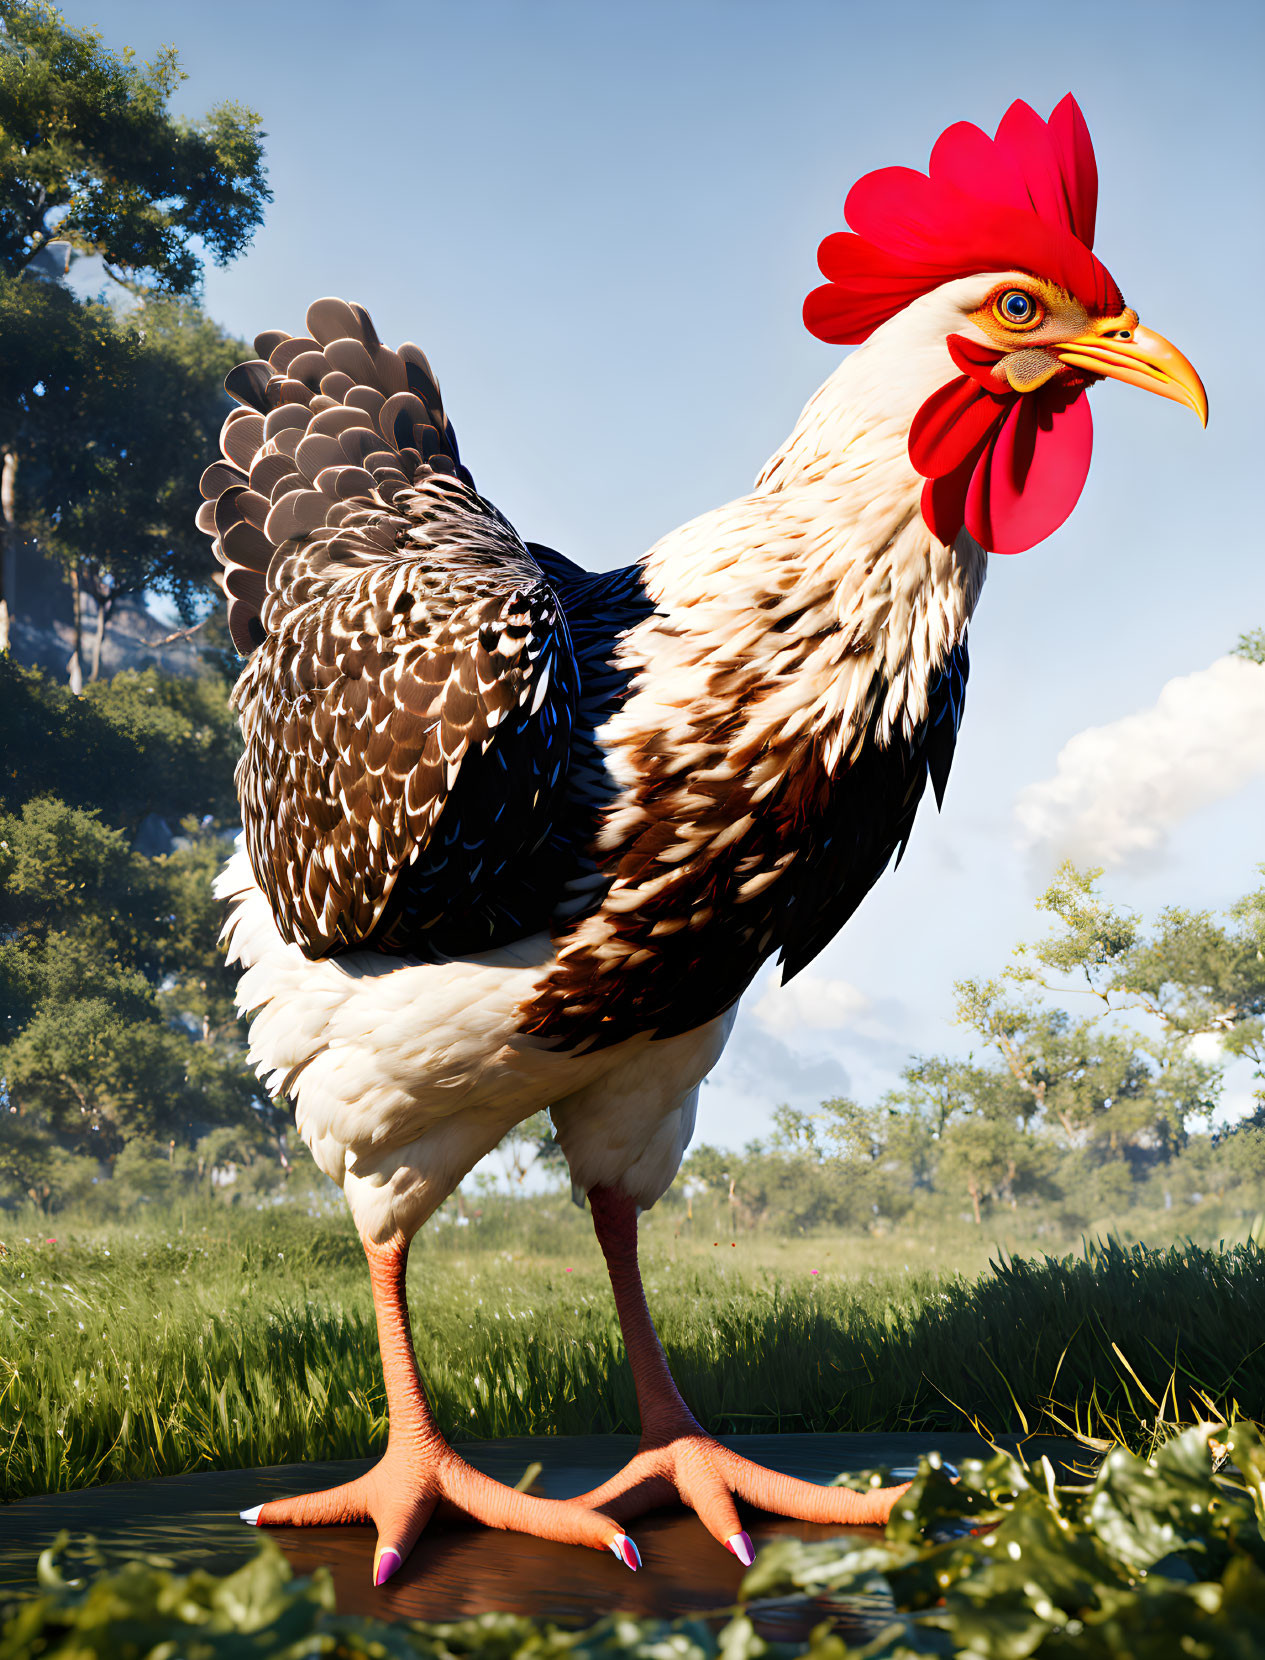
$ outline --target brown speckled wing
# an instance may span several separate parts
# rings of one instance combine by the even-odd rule
[[[345,504],[362,501],[389,508],[399,494],[435,473],[458,478],[473,489],[473,481],[460,462],[455,433],[444,411],[438,385],[424,352],[409,342],[394,351],[382,344],[365,309],[336,298],[316,300],[307,313],[308,336],[296,338],[272,330],[256,338],[257,359],[237,366],[226,376],[225,387],[241,406],[229,414],[221,433],[223,460],[208,467],[200,482],[205,501],[198,515],[199,527],[214,537],[214,552],[223,569],[218,580],[227,597],[230,632],[239,651],[248,656],[263,640],[262,585],[249,575],[264,573],[279,544],[295,536],[336,530],[351,510]]]
[[[575,667],[557,593],[511,527],[472,487],[425,359],[415,346],[389,352],[360,308],[324,299],[308,312],[309,338],[260,337],[270,356],[232,371],[226,385],[249,406],[230,415],[221,444],[225,454],[203,477],[202,525],[215,536],[234,640],[250,656],[234,694],[246,743],[238,775],[248,853],[284,937],[314,957],[364,944],[426,955],[484,950],[548,915],[531,855],[551,836],[555,801],[566,776],[575,697]]]

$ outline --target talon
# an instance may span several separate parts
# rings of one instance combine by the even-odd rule
[[[380,1555],[375,1566],[374,1579],[375,1586],[381,1586],[399,1569],[402,1559],[399,1553],[392,1548],[386,1548]]]
[[[725,1540],[726,1548],[731,1551],[744,1567],[751,1567],[754,1561],[754,1551],[752,1542],[748,1533],[744,1530]]]
[[[255,1506],[243,1510],[239,1512],[239,1518],[250,1525],[257,1526],[259,1516],[264,1506],[262,1503]]]
[[[635,1543],[628,1535],[621,1533],[613,1537],[609,1542],[608,1548],[630,1569],[635,1572],[642,1566],[639,1552]]]

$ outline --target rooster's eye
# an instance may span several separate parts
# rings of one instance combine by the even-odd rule
[[[1011,327],[1030,327],[1040,320],[1041,309],[1037,301],[1026,291],[1012,289],[1001,292],[994,301],[993,309],[999,320]]]

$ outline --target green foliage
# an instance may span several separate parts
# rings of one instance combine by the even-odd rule
[[[183,75],[171,47],[144,68],[106,47],[98,32],[73,27],[44,0],[0,0],[0,456],[13,497],[13,515],[0,518],[0,545],[34,543],[63,562],[74,587],[94,594],[102,630],[119,594],[150,588],[170,592],[188,619],[209,579],[204,539],[194,526],[201,458],[210,456],[228,404],[221,382],[244,348],[203,316],[194,301],[206,257],[225,265],[248,245],[268,200],[258,116],[234,104],[221,105],[199,122],[177,121],[166,106]],[[53,240],[99,258],[133,298],[130,310],[79,297],[33,262]]]
[[[785,1232],[807,1233],[824,1228],[867,1228],[877,1214],[889,1219],[905,1215],[914,1200],[909,1172],[917,1166],[924,1135],[921,1122],[888,1106],[865,1108],[847,1098],[833,1098],[811,1113],[785,1106],[775,1108],[770,1143],[753,1142],[742,1152],[724,1152],[702,1144],[691,1152],[683,1167],[684,1182],[694,1191],[711,1191],[728,1199],[733,1223],[749,1227],[767,1220]]]
[[[207,583],[206,541],[193,522],[200,499],[197,482],[204,459],[216,453],[219,428],[230,405],[222,385],[225,372],[244,355],[244,344],[221,331],[188,300],[154,298],[125,317],[101,302],[80,301],[61,285],[28,276],[17,279],[0,274],[0,449],[14,457],[15,529],[78,572],[102,599],[148,587],[168,591],[187,609]]]
[[[52,1209],[84,1192],[86,1163],[103,1175],[136,1137],[164,1151],[150,1184],[163,1192],[170,1186],[175,1143],[186,1149],[216,1124],[260,1130],[257,1084],[244,1062],[244,1043],[217,943],[220,915],[209,883],[225,852],[217,817],[233,813],[231,770],[238,746],[223,682],[211,674],[192,680],[130,671],[78,698],[0,657],[0,958],[0,1102],[6,1110],[0,1196],[23,1193]],[[135,848],[136,833],[151,815],[180,829],[173,851],[151,858]]]
[[[79,1660],[165,1660],[175,1654],[201,1660],[257,1656],[261,1660],[303,1660],[320,1653],[347,1660],[467,1660],[603,1660],[620,1655],[652,1660],[783,1660],[800,1655],[842,1660],[838,1640],[816,1632],[808,1645],[764,1642],[741,1611],[724,1622],[668,1621],[615,1613],[583,1632],[515,1615],[492,1612],[452,1622],[388,1622],[371,1617],[338,1615],[329,1572],[296,1581],[278,1547],[265,1540],[252,1562],[223,1579],[200,1571],[184,1577],[171,1574],[158,1560],[129,1562],[123,1569],[86,1580],[79,1573],[101,1561],[93,1549],[72,1551],[64,1538],[41,1558],[42,1593],[9,1606],[0,1630],[0,1660],[32,1660],[36,1654]]]
[[[488,1657],[498,1660],[594,1660],[623,1654],[646,1660],[915,1660],[921,1656],[961,1656],[965,1660],[1118,1660],[1170,1660],[1175,1653],[1210,1660],[1253,1660],[1265,1638],[1265,1450],[1253,1425],[1199,1424],[1147,1459],[1116,1448],[1089,1484],[1057,1485],[1051,1467],[1000,1453],[987,1461],[967,1460],[953,1482],[936,1454],[922,1461],[909,1493],[880,1541],[777,1542],[763,1549],[742,1582],[740,1607],[709,1620],[667,1622],[615,1613],[582,1632],[519,1616],[491,1613],[444,1624],[338,1615],[328,1573],[296,1581],[276,1545],[264,1540],[253,1560],[230,1576],[173,1575],[157,1560],[137,1560],[105,1573],[92,1545],[74,1551],[64,1534],[40,1559],[40,1592],[9,1604],[0,1633],[0,1660],[28,1660],[38,1653],[115,1660],[134,1657],[258,1655],[293,1660],[319,1652],[351,1660]],[[800,1610],[815,1614],[825,1596],[855,1641],[846,1641],[825,1617],[803,1642],[770,1641],[757,1632],[766,1604],[782,1625]],[[1233,1474],[1216,1474],[1217,1460],[1233,1460]]]
[[[1098,1025],[1127,1012],[1140,1012],[1152,1025],[1154,1037],[1138,1040],[1138,1051],[1147,1055],[1152,1089],[1161,1092],[1169,1124],[1181,1131],[1186,1117],[1213,1086],[1216,1068],[1193,1060],[1190,1041],[1197,1036],[1217,1036],[1228,1056],[1246,1056],[1265,1068],[1265,886],[1250,893],[1233,906],[1225,919],[1174,907],[1163,910],[1150,930],[1107,905],[1097,892],[1097,872],[1079,872],[1066,865],[1038,905],[1057,919],[1051,935],[1033,947],[1019,947],[1017,964],[1008,972],[1013,980],[1048,991],[1067,992],[1069,979],[1099,1003]]]
[[[1065,983],[1050,984],[1049,972],[1075,980],[1110,1013],[1137,1009],[1157,1022],[1165,1038],[1180,1045],[1200,1033],[1229,1033],[1265,1014],[1265,888],[1249,894],[1230,910],[1228,922],[1220,922],[1209,913],[1170,908],[1162,912],[1148,933],[1136,919],[1110,908],[1097,892],[1098,871],[1079,872],[1067,864],[1037,906],[1053,914],[1056,926],[1044,941],[1017,949],[1018,963],[1008,973],[1013,980],[1051,990],[1068,991]]]
[[[977,1224],[981,1221],[980,1200],[982,1195],[998,1191],[1017,1171],[1016,1153],[1022,1144],[1012,1125],[998,1119],[981,1116],[958,1117],[948,1126],[941,1141],[938,1175],[940,1180],[959,1190],[964,1189],[970,1196]]]
[[[243,250],[260,224],[270,195],[265,180],[259,116],[237,104],[223,103],[198,122],[176,121],[166,106],[183,77],[174,48],[163,48],[152,63],[138,68],[130,51],[112,52],[95,30],[76,28],[42,0],[0,0],[0,267],[12,277],[55,235],[149,286],[177,294],[189,294],[200,284],[204,253],[223,266]]]
[[[1233,654],[1242,657],[1251,662],[1265,665],[1265,628],[1256,628],[1240,635]]]
[[[859,1660],[908,1660],[927,1655],[959,1655],[976,1660],[1013,1660],[1020,1655],[1052,1660],[1168,1660],[1179,1653],[1214,1660],[1249,1660],[1265,1638],[1265,1451],[1254,1425],[1196,1425],[1147,1459],[1115,1448],[1088,1486],[1057,1486],[1048,1462],[1033,1467],[1010,1455],[963,1462],[957,1483],[950,1480],[937,1459],[926,1460],[880,1545],[776,1543],[763,1551],[741,1587],[746,1600],[826,1593],[842,1601],[886,1599],[892,1621],[869,1642],[845,1652]],[[1213,1461],[1230,1457],[1238,1468],[1234,1477],[1217,1477]]]
[[[155,813],[174,823],[193,813],[233,823],[237,811],[232,774],[240,746],[225,679],[211,672],[197,678],[166,675],[156,670],[124,671],[105,685],[92,686],[78,699],[36,670],[27,670],[0,656],[0,809],[12,813],[39,796],[55,795],[74,807],[98,810],[103,820],[133,836],[144,818]]]

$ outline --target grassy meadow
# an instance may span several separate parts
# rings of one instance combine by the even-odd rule
[[[1133,1218],[1146,1246],[1123,1224],[1106,1243],[989,1235],[969,1225],[799,1237],[729,1230],[725,1205],[666,1205],[643,1219],[643,1261],[649,1298],[683,1392],[705,1424],[720,1431],[912,1429],[1067,1432],[1148,1448],[1178,1420],[1265,1416],[1265,1261],[1241,1218],[1225,1237],[1164,1244],[1160,1218]],[[0,1490],[6,1500],[120,1479],[364,1454],[385,1444],[386,1422],[370,1296],[360,1246],[340,1205],[314,1201],[252,1208],[200,1201],[116,1223],[10,1214],[0,1233]],[[467,1226],[441,1216],[414,1243],[408,1284],[419,1358],[441,1425],[453,1438],[636,1431],[636,1404],[603,1267],[587,1218],[559,1196],[485,1199]]]

